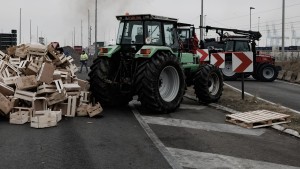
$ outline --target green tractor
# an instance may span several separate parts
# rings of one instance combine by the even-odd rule
[[[199,65],[199,56],[189,51],[184,51],[182,46],[182,41],[178,35],[178,24],[177,19],[146,14],[148,15],[132,15],[116,16],[120,23],[117,38],[115,46],[108,46],[101,48],[98,56],[94,61],[89,74],[90,90],[95,101],[99,102],[103,105],[112,106],[116,106],[127,105],[136,94],[143,107],[156,112],[171,112],[179,107],[187,87],[194,85],[195,93],[199,100],[206,103],[215,102],[219,99],[222,94],[223,88],[223,81],[221,73],[215,66],[207,64],[203,65]],[[192,40],[193,36],[185,38]]]

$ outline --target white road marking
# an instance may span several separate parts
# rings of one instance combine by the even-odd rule
[[[179,163],[177,161],[170,153],[167,149],[155,134],[153,131],[145,121],[144,122],[140,114],[136,109],[134,105],[135,105],[136,101],[133,101],[129,103],[130,108],[131,106],[132,111],[134,114],[136,118],[147,134],[154,144],[162,154],[164,157],[168,162],[173,169],[183,169]]]
[[[274,80],[277,82],[283,83],[296,86],[300,87],[300,84],[298,84],[294,83],[281,80]]]
[[[195,151],[187,150],[172,148],[167,148],[171,154],[172,155],[176,158],[181,165],[181,166],[189,168],[206,169],[216,168],[237,169],[253,168],[258,169],[300,169],[299,167],[296,167],[266,162],[246,159],[229,156],[222,155]]]
[[[256,130],[243,128],[235,125],[224,124],[205,122],[196,121],[177,119],[169,118],[157,117],[145,116],[141,116],[146,123],[161,125],[167,126],[180,127],[185,128],[198,129],[208,131],[214,131],[226,133],[230,133],[237,134],[246,135],[259,136],[265,133],[265,129],[254,129]]]
[[[286,109],[295,113],[300,114],[300,112],[296,110],[283,106],[278,106],[281,108]],[[257,99],[268,103],[274,105],[279,105],[275,103],[264,99],[259,97],[257,97]],[[223,83],[234,90],[238,91],[239,92],[243,92],[237,88],[234,87],[226,83]],[[253,97],[255,96],[249,93],[245,92],[245,94],[249,96]]]
[[[196,105],[191,105],[181,104],[179,108],[181,109],[192,110],[202,110],[206,108],[207,108],[207,106],[203,106],[199,105],[200,106]]]

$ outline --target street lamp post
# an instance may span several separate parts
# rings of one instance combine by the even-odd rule
[[[284,52],[285,40],[285,0],[283,0],[282,9],[282,48],[281,52],[282,58],[284,58],[284,54],[285,50]]]
[[[252,15],[251,17],[252,13],[251,11],[253,10],[251,9],[256,9],[254,7],[250,7],[250,31],[252,29],[251,26],[251,19]]]
[[[260,28],[259,26],[261,25],[259,25],[260,23],[260,17],[258,17],[258,33]],[[259,45],[259,40],[258,42],[258,47]]]

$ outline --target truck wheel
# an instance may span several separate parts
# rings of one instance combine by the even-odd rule
[[[217,102],[220,98],[222,94],[223,90],[223,80],[222,75],[219,69],[213,65],[205,65],[201,67],[200,68],[194,78],[194,85],[195,93],[198,99],[204,103],[208,103]]]
[[[111,77],[109,77],[110,73],[110,69],[109,58],[105,57],[101,57],[96,59],[91,67],[91,72],[89,73],[90,91],[96,102],[100,102],[101,105],[106,106],[118,106],[127,105],[129,101],[133,100],[132,99],[131,95],[121,93],[121,92],[117,90],[113,87]]]
[[[178,108],[182,100],[184,92],[185,86],[184,75],[183,70],[179,61],[177,57],[168,52],[157,52],[153,57],[149,59],[147,63],[139,66],[137,72],[141,72],[136,75],[136,80],[140,83],[135,85],[137,89],[139,99],[143,107],[147,108],[154,111],[161,112],[169,112],[173,111]]]
[[[223,76],[224,80],[229,81],[233,81],[237,79],[238,78],[238,74],[234,72],[233,73],[232,66],[232,62],[225,62],[225,68],[221,69]]]
[[[274,65],[269,64],[265,64],[263,65],[259,68],[259,69],[258,73],[259,77],[260,80],[264,82],[270,82],[274,81],[277,77],[278,76],[278,72],[275,67]]]

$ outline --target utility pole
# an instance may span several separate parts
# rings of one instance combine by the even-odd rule
[[[282,52],[281,50],[282,55],[282,59],[284,59],[284,55],[285,49],[284,51],[285,43],[285,0],[283,0],[282,9]]]
[[[98,55],[97,44],[97,0],[95,0],[95,59]]]
[[[252,11],[251,13],[252,9],[256,9],[254,7],[250,7],[250,32],[252,28],[251,26],[252,20],[251,16],[252,18]]]
[[[39,40],[38,36],[38,32],[39,30],[37,25],[37,44],[38,43],[39,43],[38,39]]]
[[[20,31],[19,29],[20,34],[18,35],[20,35],[19,40],[20,45],[22,42],[21,43],[22,38],[21,40],[22,34],[22,10],[20,7],[20,26],[19,24],[20,29],[19,27]]]
[[[31,27],[31,18],[30,20],[30,44],[32,41],[32,33],[31,30],[32,32]]]
[[[74,35],[73,33],[74,37],[74,46],[72,47],[76,46],[76,34],[75,36],[76,32],[75,27],[74,28]]]
[[[81,45],[83,48],[83,32],[82,19],[81,22]]]
[[[203,1],[205,0],[201,0],[201,9],[200,22],[200,26],[203,26],[203,18],[204,14],[202,13],[204,13],[203,9],[204,11]],[[204,40],[204,39],[203,36],[204,38],[203,33],[203,28],[200,28],[200,40]]]

